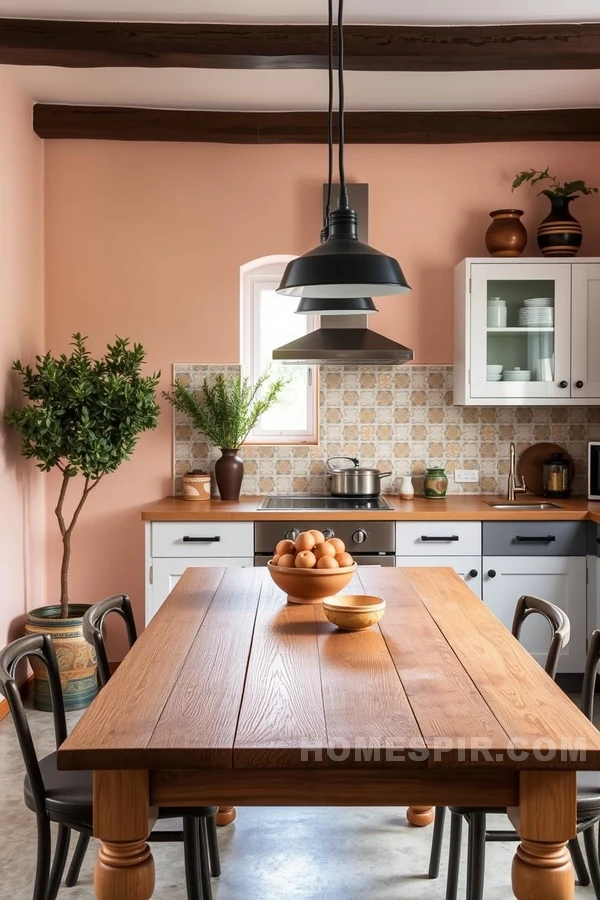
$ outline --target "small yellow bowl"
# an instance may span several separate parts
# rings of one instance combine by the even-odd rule
[[[325,614],[330,621],[343,631],[358,631],[363,630],[379,622],[384,615],[386,604],[384,599],[375,596],[357,595],[344,595],[328,598],[323,604]]]

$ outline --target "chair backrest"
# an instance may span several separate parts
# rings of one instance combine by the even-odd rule
[[[137,639],[137,632],[131,603],[128,595],[120,594],[103,600],[90,607],[83,616],[83,633],[86,641],[93,646],[96,654],[98,666],[98,676],[101,688],[110,680],[110,670],[104,636],[104,627],[107,616],[112,613],[116,613],[125,621],[129,648],[131,648]]]
[[[600,630],[595,630],[592,635],[589,641],[582,691],[582,710],[588,719],[593,720],[593,709],[595,693],[597,671],[600,660]]]
[[[15,677],[16,669],[22,661],[28,659],[35,660],[45,666],[48,676],[56,744],[57,749],[67,737],[66,717],[56,653],[49,634],[32,634],[16,639],[0,651],[0,689],[9,704],[31,788],[36,811],[39,815],[45,811],[45,790],[32,736],[23,703]]]
[[[546,659],[545,670],[550,677],[555,678],[560,655],[565,646],[570,642],[570,621],[567,615],[559,608],[553,604],[540,598],[524,595],[518,600],[513,620],[512,633],[519,640],[524,621],[529,617],[536,614],[541,615],[548,621],[552,630],[552,638]]]

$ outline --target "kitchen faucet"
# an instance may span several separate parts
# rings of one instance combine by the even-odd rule
[[[515,494],[520,493],[525,493],[526,489],[525,479],[522,477],[518,480],[521,482],[517,485],[516,458],[516,450],[514,442],[510,442],[510,463],[508,479],[508,483],[507,498],[509,502],[515,502]]]

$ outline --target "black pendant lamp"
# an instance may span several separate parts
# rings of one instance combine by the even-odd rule
[[[325,238],[317,247],[290,262],[287,266],[277,292],[284,295],[323,301],[332,300],[361,300],[372,305],[371,312],[376,311],[371,297],[391,295],[411,291],[397,260],[380,252],[358,239],[356,212],[349,207],[346,188],[344,160],[344,135],[343,8],[344,0],[338,0],[338,76],[339,98],[339,163],[340,189],[337,209],[330,212],[333,148],[333,23],[332,0],[329,0],[329,161],[328,200],[324,230]],[[345,306],[338,314],[348,314],[365,310],[352,310]]]

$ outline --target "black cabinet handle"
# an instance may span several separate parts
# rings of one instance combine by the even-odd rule
[[[575,386],[580,389],[583,388],[584,384],[585,383],[581,380],[577,380]]]
[[[514,538],[516,542],[525,543],[548,543],[555,542],[557,538],[553,535],[539,536],[522,536],[518,535]]]
[[[478,575],[478,571],[474,569],[472,569],[468,572],[468,576],[472,578],[476,578]]]
[[[458,542],[460,537],[456,535],[446,536],[435,536],[421,535],[421,542]]]
[[[496,572],[496,571],[492,569],[487,572],[489,578],[495,578],[497,573]]]
[[[182,538],[183,542],[190,542],[205,543],[220,542],[221,537],[217,535],[218,536],[209,536],[205,537],[201,536],[185,536]]]
[[[563,380],[559,382],[558,385],[561,389],[566,389],[568,386],[568,382],[565,380]]]

